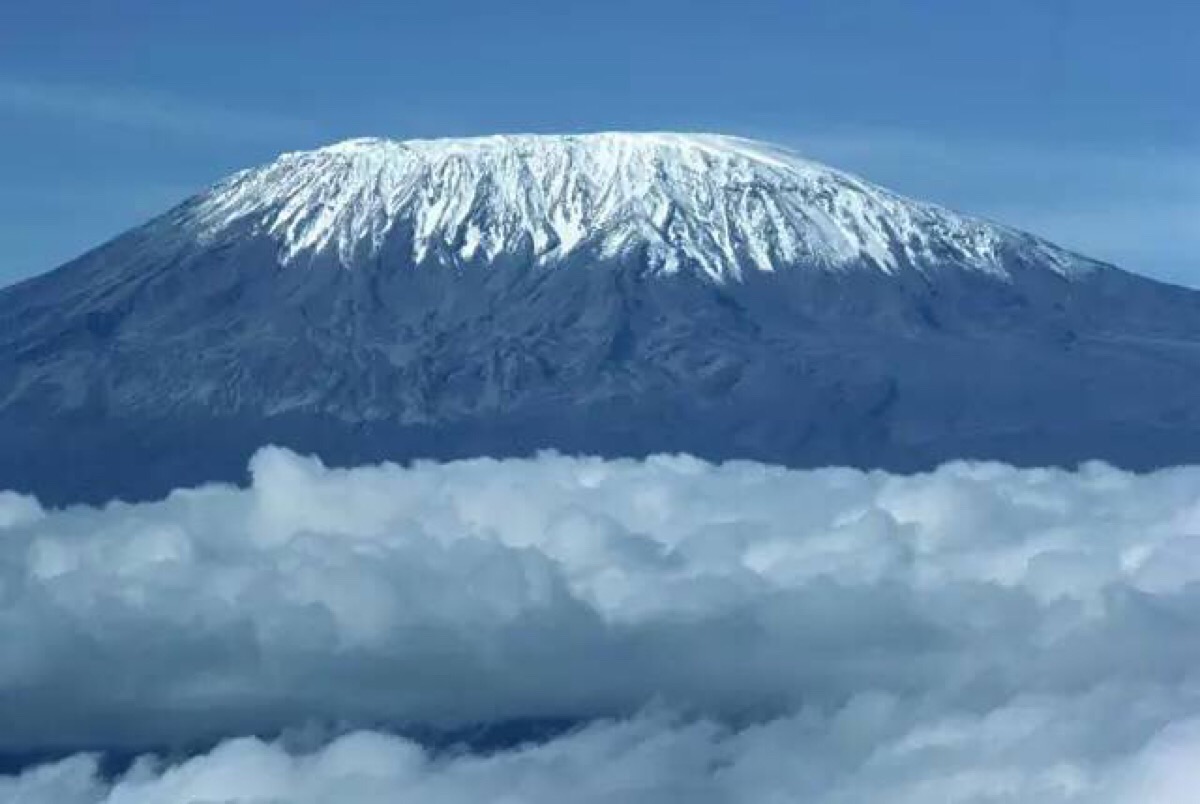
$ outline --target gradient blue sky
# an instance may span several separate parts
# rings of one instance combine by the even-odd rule
[[[1192,0],[811,0],[539,2],[331,2],[327,0],[120,0],[2,0],[0,21],[0,285],[47,270],[237,169],[295,150],[353,136],[437,136],[500,132],[623,129],[711,130],[773,140],[901,191],[1026,228],[1081,251],[1148,274],[1200,287],[1200,4]]]

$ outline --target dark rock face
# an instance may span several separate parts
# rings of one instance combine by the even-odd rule
[[[268,239],[252,237],[206,249],[147,247],[152,228],[125,236],[57,271],[0,293],[0,486],[30,492],[51,503],[155,497],[183,484],[242,480],[247,457],[260,445],[274,443],[321,455],[330,463],[525,454],[544,448],[612,456],[682,451],[713,459],[747,458],[798,466],[840,464],[916,471],[953,458],[990,458],[1031,465],[1099,459],[1138,469],[1200,459],[1200,295],[1105,267],[1069,278],[1014,261],[1006,279],[956,269],[888,276],[876,271],[829,272],[800,266],[721,285],[687,272],[668,276],[645,270],[635,257],[536,267],[514,264],[431,265],[384,257],[352,270],[332,263],[279,267]]]

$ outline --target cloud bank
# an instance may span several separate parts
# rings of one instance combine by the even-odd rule
[[[1200,785],[1200,529],[1200,467],[1138,476],[1095,464],[1073,472],[961,463],[911,477],[843,470],[794,471],[748,463],[713,465],[687,458],[610,461],[559,457],[332,470],[283,450],[266,449],[253,458],[251,487],[181,490],[160,503],[48,511],[21,495],[0,494],[0,752],[211,747],[185,760],[145,760],[113,779],[86,753],[0,778],[0,801],[80,802],[496,800],[547,801],[808,801],[1117,802],[1183,800]],[[492,752],[425,748],[390,731],[560,717],[588,725],[551,739]]]
[[[399,801],[469,804],[486,801],[556,804],[563,802],[677,802],[689,804],[802,801],[837,803],[1020,802],[1024,804],[1138,804],[1193,801],[1200,786],[1200,720],[1190,720],[1172,726],[1129,755],[1119,755],[1099,766],[1065,762],[1058,750],[1065,735],[1081,727],[1056,722],[1059,716],[1078,714],[1034,703],[1015,704],[980,717],[957,716],[917,723],[887,699],[863,698],[829,717],[806,713],[735,732],[708,722],[678,723],[657,715],[597,723],[549,743],[527,745],[488,755],[464,753],[436,755],[409,741],[380,732],[355,732],[338,738],[316,750],[301,751],[251,738],[228,741],[206,754],[172,765],[147,757],[117,780],[104,779],[94,757],[81,755],[0,780],[0,800],[36,804],[194,804],[214,802],[312,804],[389,804]]]

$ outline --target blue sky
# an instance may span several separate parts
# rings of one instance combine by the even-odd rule
[[[1192,0],[973,0],[811,0],[539,2],[339,2],[319,1],[3,0],[0,20],[0,285],[49,269],[231,172],[289,151],[353,136],[439,136],[498,132],[624,129],[710,130],[774,140],[903,192],[1008,222],[1141,272],[1200,287],[1200,5]]]

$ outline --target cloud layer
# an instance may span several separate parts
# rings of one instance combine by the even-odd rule
[[[826,718],[809,712],[734,732],[710,722],[675,722],[653,713],[622,721],[599,722],[548,743],[526,745],[488,755],[467,753],[433,754],[412,742],[381,732],[353,732],[311,751],[251,738],[227,741],[206,754],[171,765],[146,757],[117,780],[104,779],[93,756],[80,755],[0,780],[0,800],[34,804],[192,804],[216,802],[295,804],[426,802],[433,804],[472,804],[486,800],[527,804],[659,802],[708,803],[810,801],[830,804],[959,802],[1041,804],[1138,804],[1193,801],[1200,784],[1200,720],[1189,720],[1171,726],[1137,749],[1098,763],[1081,764],[1062,757],[1063,739],[1084,728],[1057,720],[1078,713],[1032,702],[1013,704],[978,717],[956,715],[922,722],[887,699],[864,697]]]
[[[507,794],[521,801],[728,801],[732,800],[1117,802],[1176,800],[1200,779],[1200,570],[1200,467],[1137,476],[1095,464],[1074,472],[960,463],[912,478],[847,470],[793,471],[743,462],[716,466],[685,458],[613,461],[558,457],[334,470],[282,450],[267,449],[254,457],[250,489],[215,487],[177,492],[161,503],[47,511],[25,496],[0,497],[0,751],[188,747],[247,734],[284,735],[266,742],[236,738],[181,763],[141,762],[127,776],[107,780],[86,754],[0,779],[0,802],[284,801],[377,800],[467,801]],[[532,718],[564,718],[591,724],[548,741],[492,753],[431,751],[385,732],[408,727],[447,727]]]

